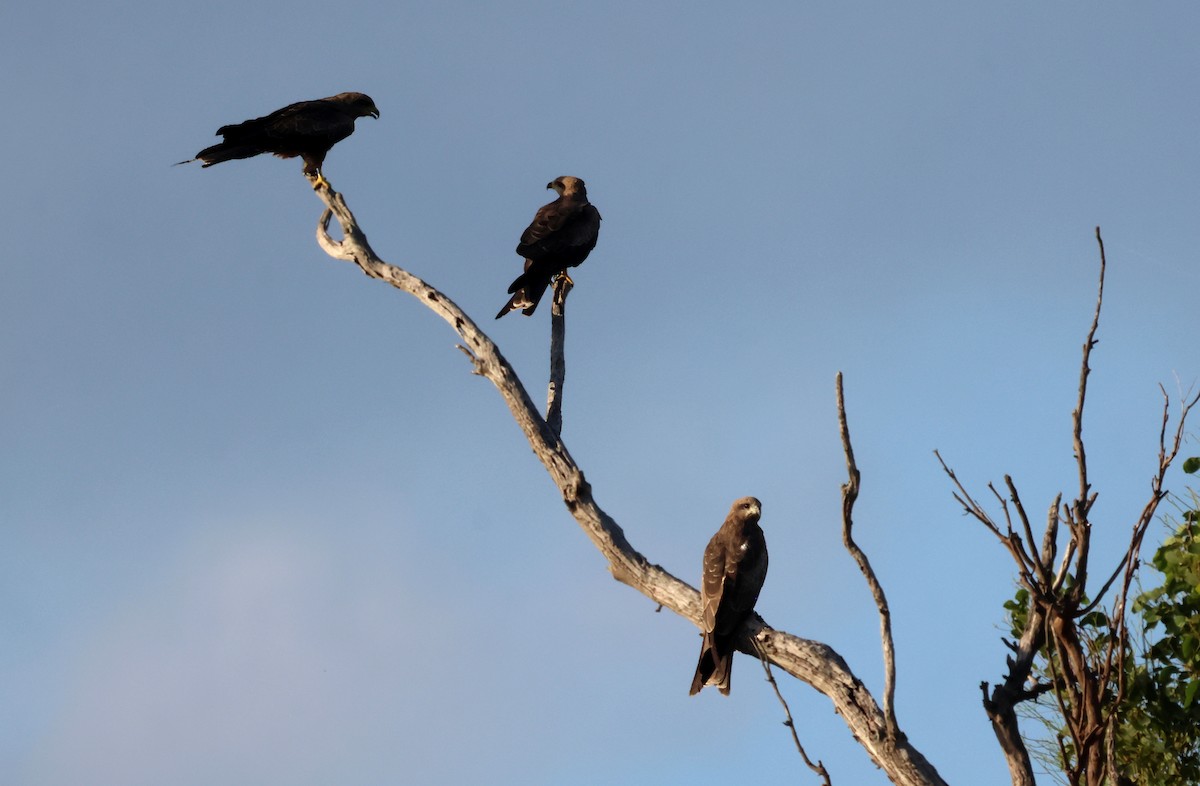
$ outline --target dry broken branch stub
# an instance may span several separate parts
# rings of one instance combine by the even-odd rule
[[[700,627],[700,602],[697,590],[651,562],[630,545],[619,525],[593,501],[591,490],[563,443],[541,416],[518,377],[492,340],[449,298],[404,269],[386,263],[374,254],[341,195],[326,185],[313,191],[328,208],[317,224],[317,243],[332,257],[354,262],[365,274],[408,293],[445,320],[459,336],[477,373],[494,384],[534,452],[558,487],[569,513],[605,558],[612,576]],[[824,694],[874,762],[898,786],[945,786],[945,781],[903,734],[888,735],[887,723],[874,698],[837,653],[825,645],[769,628],[756,615],[744,627],[739,649],[754,655],[752,636],[773,664]],[[329,219],[336,217],[344,235],[339,242],[328,235]]]

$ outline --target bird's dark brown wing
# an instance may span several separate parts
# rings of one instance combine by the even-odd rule
[[[339,140],[350,134],[354,129],[355,116],[342,104],[324,100],[318,100],[292,106],[298,107],[293,111],[282,113],[264,128],[265,133],[274,138],[287,139],[299,137],[316,138],[335,138]]]
[[[328,98],[295,103],[262,117],[220,127],[217,133],[224,141],[200,151],[193,160],[202,160],[204,168],[229,160],[249,158],[264,153],[272,153],[283,158],[301,156],[305,162],[304,173],[318,178],[318,186],[322,180],[320,168],[330,148],[353,132],[356,118],[362,116],[379,117],[379,112],[370,97],[360,93],[344,93]]]
[[[742,550],[740,542],[731,542],[724,548],[723,580],[721,594],[714,613],[713,626],[709,629],[720,636],[732,636],[753,611],[765,579],[768,559],[764,538],[757,524],[747,522],[740,535],[745,539],[746,548]],[[708,568],[706,563],[705,585],[709,583]]]
[[[525,271],[511,283],[507,291],[513,296],[497,315],[497,320],[513,310],[520,309],[527,315],[532,315],[554,276],[582,263],[596,246],[601,218],[597,209],[586,201],[586,193],[579,182],[579,193],[569,193],[540,208],[530,224],[523,233],[515,252],[525,258]]]
[[[724,593],[727,577],[726,543],[719,532],[709,543],[704,552],[701,594],[703,609],[703,631],[710,632],[715,631]]]
[[[521,256],[536,261],[547,258],[582,255],[578,261],[574,261],[563,267],[581,262],[596,244],[601,219],[597,209],[589,203],[580,204],[560,198],[539,209],[534,219],[522,235],[515,252]]]
[[[739,628],[751,615],[764,581],[767,568],[767,551],[762,531],[757,522],[761,503],[752,498],[743,498],[735,503],[724,523],[707,545],[703,559],[701,588],[703,643],[690,691],[694,696],[707,684],[715,684],[722,694],[728,695],[734,651]]]
[[[217,133],[225,138],[226,144],[255,144],[267,152],[299,152],[293,149],[300,145],[306,149],[313,144],[330,146],[349,135],[354,129],[355,117],[343,104],[323,99],[296,103],[262,117],[220,128]]]

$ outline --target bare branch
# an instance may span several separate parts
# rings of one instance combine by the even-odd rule
[[[858,495],[860,478],[853,453],[844,402],[842,379],[842,373],[836,374],[836,398],[839,427],[847,466],[848,482],[842,486],[843,508],[843,543],[857,563],[867,582],[878,609],[880,617],[881,641],[885,672],[884,710],[889,738],[894,740],[899,732],[894,706],[895,684],[895,657],[890,612],[884,591],[865,554],[852,539],[853,508]]]
[[[1029,548],[1028,550],[1022,549],[1022,554],[1027,557],[1027,562],[1036,573],[1039,584],[1049,584],[1049,566],[1040,559],[1039,554],[1033,549],[1036,542],[1029,519],[1024,509],[1016,487],[1010,475],[1006,474],[1004,478],[1006,485],[1018,514]]]
[[[1008,761],[1013,783],[1033,783],[1033,773],[1027,750],[1021,738],[1015,706],[1037,694],[1025,687],[1038,656],[1044,652],[1053,677],[1051,681],[1059,709],[1069,731],[1077,757],[1074,762],[1064,759],[1069,771],[1097,773],[1100,749],[1094,736],[1106,727],[1101,708],[1102,689],[1096,670],[1092,669],[1077,624],[1079,603],[1085,596],[1091,528],[1089,514],[1096,497],[1090,486],[1082,428],[1091,350],[1095,345],[1102,303],[1106,262],[1098,227],[1101,263],[1096,309],[1083,348],[1076,406],[1072,413],[1072,436],[1079,477],[1079,494],[1070,504],[1062,505],[1060,493],[1049,509],[1039,549],[1031,524],[1012,477],[1005,474],[1005,484],[1020,523],[1020,535],[1015,530],[1006,500],[989,484],[1004,512],[1008,534],[1000,532],[942,461],[942,465],[956,487],[955,499],[971,501],[968,510],[999,538],[1017,563],[1021,582],[1030,592],[1025,627],[1014,657],[1007,658],[1009,672],[1004,683],[985,696],[984,706]],[[1060,504],[1070,537],[1057,574],[1051,577],[1057,549]],[[1077,582],[1064,592],[1060,591],[1073,564]]]
[[[755,647],[758,652],[760,663],[764,670],[767,681],[772,687],[784,710],[786,719],[783,724],[789,728],[795,745],[798,751],[807,767],[822,778],[824,786],[832,786],[829,774],[822,761],[812,762],[808,756],[801,742],[789,707],[772,673],[769,660],[762,652],[756,639],[754,641]]]
[[[981,523],[996,536],[1009,552],[1017,565],[1022,584],[1035,593],[1038,586],[1033,575],[1036,563],[1036,557],[1029,554],[1021,538],[1013,529],[1006,500],[990,482],[987,487],[996,498],[1005,516],[1006,532],[1002,532],[986,511],[965,489],[952,469],[946,464],[939,451],[935,450],[934,454],[946,474],[954,484],[957,490],[953,495],[954,499],[963,505],[965,512]]]
[[[977,520],[1002,541],[1006,540],[1005,536],[984,509],[964,487],[953,470],[948,466],[938,450],[934,450],[934,454],[943,470],[957,490],[953,495],[954,499],[962,505],[965,513]]]
[[[1072,415],[1072,437],[1079,481],[1078,496],[1066,504],[1060,492],[1049,507],[1039,552],[1034,553],[1034,532],[1012,478],[1004,477],[1028,550],[1016,532],[1006,500],[989,484],[1006,517],[1007,535],[999,529],[942,461],[954,485],[953,497],[1000,539],[1017,561],[1022,584],[1030,589],[1028,613],[1015,657],[1006,658],[1010,670],[1005,682],[984,699],[984,705],[1008,760],[1014,783],[1032,783],[1032,774],[1012,706],[1052,687],[1065,733],[1057,736],[1065,772],[1070,783],[1097,786],[1114,770],[1114,752],[1106,748],[1106,740],[1112,740],[1113,718],[1125,689],[1124,659],[1128,633],[1125,623],[1126,606],[1144,536],[1165,493],[1163,486],[1167,469],[1179,451],[1186,417],[1200,396],[1183,404],[1175,440],[1168,446],[1169,401],[1165,392],[1157,471],[1152,479],[1150,498],[1132,528],[1128,547],[1095,598],[1089,598],[1088,580],[1092,509],[1098,495],[1091,487],[1083,435],[1083,416],[1090,370],[1090,353],[1095,346],[1103,299],[1106,259],[1099,227],[1095,233],[1100,252],[1100,270],[1096,305],[1082,351],[1077,399]],[[1101,648],[1081,620],[1098,606],[1123,572],[1124,578],[1108,619],[1109,635]],[[1037,657],[1042,657],[1052,679],[1031,689],[1025,687]],[[1055,575],[1049,573],[1055,564],[1060,523],[1070,532]]]
[[[1058,570],[1055,575],[1054,582],[1051,588],[1054,594],[1062,588],[1069,573],[1069,569],[1077,549],[1076,539],[1072,538],[1067,541],[1066,549],[1063,554]]]
[[[1164,487],[1165,475],[1177,455],[1183,440],[1187,417],[1200,396],[1182,402],[1179,418],[1171,445],[1166,444],[1166,431],[1170,416],[1170,399],[1164,388],[1160,385],[1163,398],[1163,413],[1159,439],[1159,469],[1151,483],[1151,497],[1134,525],[1128,549],[1112,575],[1086,611],[1098,604],[1120,571],[1124,569],[1124,577],[1109,617],[1111,634],[1106,648],[1102,674],[1105,681],[1116,684],[1116,697],[1107,714],[1107,738],[1111,742],[1117,710],[1121,706],[1126,690],[1126,670],[1125,666],[1128,636],[1126,613],[1129,593],[1139,565],[1139,556],[1146,531],[1154,517],[1159,503],[1167,496]],[[1111,773],[1115,773],[1114,751],[1110,748],[1107,753],[1106,765]]]
[[[412,295],[446,321],[461,338],[463,351],[470,357],[476,373],[494,384],[530,445],[560,491],[569,512],[604,557],[614,578],[701,627],[700,594],[691,586],[646,559],[627,540],[620,526],[594,502],[591,488],[561,440],[541,416],[518,377],[492,340],[449,298],[406,270],[387,264],[374,254],[341,195],[325,184],[314,191],[328,208],[318,224],[318,242],[332,257],[354,262],[365,274]],[[738,649],[754,655],[754,643],[777,666],[827,696],[874,763],[898,786],[946,786],[943,778],[905,736],[889,733],[887,720],[868,691],[834,650],[825,645],[771,629],[756,614],[743,628]],[[340,242],[330,238],[327,231],[330,214],[338,220],[344,236]]]
[[[549,383],[546,420],[552,431],[557,435],[561,434],[562,418],[563,387],[565,383],[565,306],[567,297],[573,286],[571,279],[564,275],[558,277],[554,289],[551,312],[551,336],[550,379]]]
[[[1100,229],[1097,225],[1095,233],[1100,253],[1100,269],[1096,304],[1091,325],[1083,346],[1076,408],[1072,412],[1073,442],[1079,477],[1079,495],[1073,502],[1073,528],[1079,528],[1076,561],[1076,591],[1082,593],[1086,584],[1090,546],[1090,510],[1095,500],[1089,481],[1085,447],[1082,436],[1083,416],[1090,366],[1090,353],[1096,343],[1095,339],[1102,307],[1106,264],[1106,258]]]
[[[1117,577],[1124,573],[1123,584],[1114,607],[1114,614],[1123,617],[1128,593],[1138,565],[1138,559],[1145,534],[1156,513],[1158,505],[1167,493],[1164,488],[1166,474],[1176,457],[1184,439],[1186,421],[1191,410],[1200,400],[1200,394],[1182,403],[1178,420],[1171,444],[1167,444],[1166,431],[1170,421],[1170,399],[1164,388],[1160,385],[1163,401],[1163,409],[1159,436],[1158,469],[1151,481],[1151,495],[1138,518],[1134,523],[1128,548],[1105,583],[1088,606],[1081,610],[1080,615],[1085,614],[1097,607]]]
[[[1001,508],[1005,521],[1005,525],[1006,539],[1012,538],[1014,531],[1012,523],[1012,518],[1008,506],[1007,501],[1004,497],[995,487],[993,483],[989,482],[987,486],[988,490],[993,494]]]
[[[1040,560],[1047,570],[1052,569],[1057,552],[1057,539],[1059,519],[1058,510],[1062,495],[1060,491],[1053,501],[1048,510],[1046,527],[1044,531],[1040,556]]]
[[[1035,659],[1045,643],[1045,628],[1043,612],[1039,606],[1031,600],[1026,626],[1016,647],[1014,656],[1009,659],[1009,672],[1002,683],[995,685],[989,697],[985,682],[981,686],[984,692],[983,705],[997,739],[1005,756],[1013,786],[1035,786],[1032,761],[1020,732],[1016,708],[1018,704],[1036,696],[1039,692],[1026,689]]]

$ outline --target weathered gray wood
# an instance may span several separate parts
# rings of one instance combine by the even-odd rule
[[[595,503],[591,488],[557,433],[544,421],[514,370],[491,339],[449,298],[407,270],[385,263],[373,252],[342,196],[327,185],[319,185],[314,192],[328,206],[318,222],[317,242],[331,257],[355,263],[364,273],[410,294],[445,320],[461,338],[460,348],[471,360],[475,373],[494,383],[532,449],[558,487],[568,511],[604,557],[614,578],[700,627],[701,609],[699,591],[647,559],[628,542],[621,527]],[[898,786],[945,786],[945,781],[903,733],[888,734],[888,723],[873,696],[833,648],[771,628],[756,615],[745,626],[739,649],[754,656],[757,650],[779,668],[806,683],[830,699],[838,713],[875,764]],[[337,241],[328,232],[330,220],[336,216],[344,237]]]
[[[552,431],[561,436],[562,424],[563,389],[565,384],[565,308],[566,300],[573,286],[571,279],[566,275],[558,277],[554,285],[551,313],[550,372],[546,420]]]
[[[853,508],[859,492],[860,478],[853,452],[844,402],[842,373],[836,374],[836,398],[840,433],[847,465],[848,481],[842,486],[843,508],[843,543],[862,572],[874,599],[880,618],[880,634],[885,676],[883,704],[883,710],[889,737],[894,738],[900,733],[894,707],[895,687],[895,654],[890,611],[884,590],[866,555],[853,539]]]

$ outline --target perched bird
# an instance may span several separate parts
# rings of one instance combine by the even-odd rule
[[[295,103],[262,117],[219,128],[217,134],[225,140],[199,152],[194,159],[178,162],[183,165],[201,159],[205,168],[228,160],[248,158],[264,153],[271,153],[282,158],[302,157],[304,164],[304,174],[314,181],[314,188],[327,183],[321,171],[324,158],[333,145],[353,133],[355,119],[366,116],[378,118],[380,114],[370,96],[355,92],[346,92],[326,98]]]
[[[524,273],[516,278],[507,290],[513,296],[496,316],[497,320],[511,311],[521,309],[525,315],[532,315],[553,278],[566,273],[567,268],[580,265],[596,245],[601,218],[597,209],[589,203],[584,181],[578,177],[562,176],[546,185],[560,194],[556,200],[540,208],[522,236],[515,252],[525,258]]]
[[[703,640],[701,653],[690,691],[691,696],[697,693],[706,685],[716,685],[723,695],[729,695],[731,668],[738,631],[752,613],[767,572],[768,556],[764,536],[758,523],[761,513],[761,503],[755,497],[745,497],[734,502],[724,523],[712,538],[704,552],[701,594],[703,609]]]

